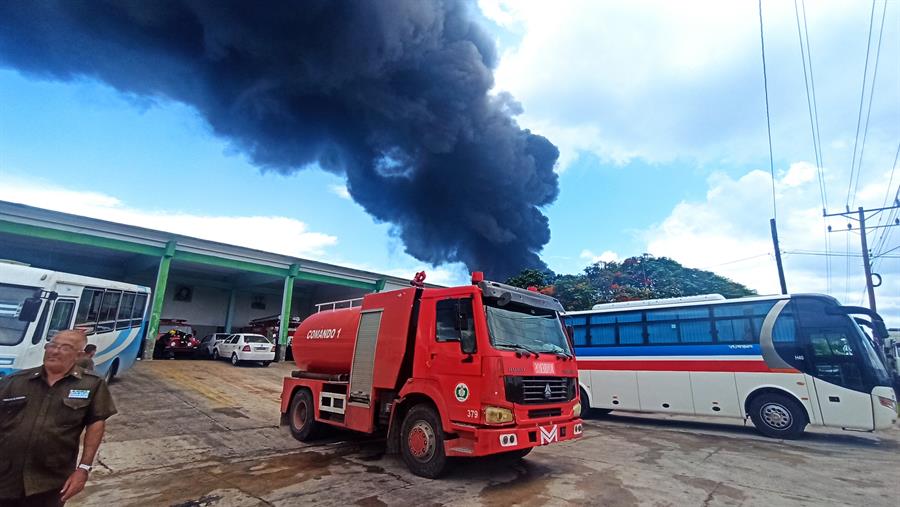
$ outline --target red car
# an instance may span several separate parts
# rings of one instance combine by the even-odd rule
[[[154,351],[155,358],[173,358],[177,355],[184,356],[195,356],[199,350],[200,342],[194,335],[192,327],[183,320],[166,319],[160,321],[159,332]]]

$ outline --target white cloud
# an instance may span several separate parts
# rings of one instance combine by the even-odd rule
[[[4,175],[0,189],[0,199],[32,206],[179,234],[293,256],[312,258],[324,256],[327,249],[337,244],[337,236],[310,231],[305,223],[292,218],[276,216],[220,216],[198,215],[176,211],[147,210],[130,207],[115,197],[100,193],[66,189],[42,182],[18,180]]]
[[[591,152],[607,162],[625,163],[636,157],[653,163],[684,159],[716,164],[722,162],[758,162],[768,155],[757,2],[690,1],[686,2],[647,1],[625,2],[514,0],[480,0],[482,13],[519,41],[504,49],[496,75],[496,91],[510,91],[525,107],[519,123],[549,138],[561,148],[560,168],[564,168],[582,152]],[[850,0],[806,4],[825,163],[834,167],[850,167],[860,88],[865,58],[870,5]],[[813,158],[805,89],[793,2],[764,2],[767,68],[775,157],[786,161]],[[867,163],[893,154],[900,104],[894,91],[900,86],[900,66],[885,64],[900,59],[897,24],[886,24],[866,152]]]
[[[579,257],[588,261],[592,264],[598,262],[602,262],[606,263],[611,262],[617,262],[621,260],[617,253],[607,250],[598,255],[587,249],[583,249],[579,256]]]
[[[771,178],[766,170],[753,170],[736,179],[720,174],[709,177],[709,188],[704,202],[680,202],[665,220],[646,231],[647,251],[654,255],[670,257],[690,267],[710,270],[753,288],[765,295],[780,292],[769,224],[771,213]],[[814,167],[804,162],[791,165],[775,182],[778,207],[778,230],[789,292],[829,293],[848,304],[861,305],[864,283],[858,233],[833,233],[829,236],[831,254],[842,255],[849,253],[852,257],[832,257],[830,283],[826,256],[808,254],[826,251],[826,236]],[[900,326],[900,259],[884,258],[876,267],[884,279],[884,285],[876,290],[879,310],[891,326]],[[867,184],[862,184],[858,196],[867,207],[881,206],[889,172],[880,172]],[[847,219],[829,219],[828,223],[836,229],[844,229]],[[870,248],[885,229],[870,230]],[[899,234],[881,251],[898,245]]]
[[[344,185],[329,185],[329,190],[334,194],[343,199],[352,200],[352,199],[346,186]]]

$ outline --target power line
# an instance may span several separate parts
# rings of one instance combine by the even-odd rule
[[[847,254],[825,252],[823,251],[799,250],[782,250],[782,253],[786,255],[802,255],[817,256],[840,257],[863,258],[862,254],[847,253]],[[900,258],[900,255],[883,255],[880,257],[893,258]]]
[[[822,187],[823,199],[827,207],[827,193],[826,182],[824,172],[824,158],[821,146],[821,137],[819,125],[815,87],[813,67],[809,38],[805,6],[805,0],[801,0],[805,38],[807,42],[806,45],[807,61],[809,66],[810,87],[812,91],[812,100],[815,119],[816,142],[819,161],[821,166],[820,171],[820,175]]]
[[[770,172],[772,180],[772,196],[773,218],[777,219],[776,193],[775,188],[774,159],[773,154],[771,130],[767,81],[763,23],[762,4],[762,0],[758,0],[760,36],[764,81],[764,87],[766,111],[767,129],[770,160]]]
[[[856,155],[857,153],[857,146],[859,138],[865,91],[867,76],[867,71],[870,52],[872,29],[874,18],[875,6],[876,0],[872,0],[872,5],[868,35],[867,49],[864,69],[863,82],[861,88],[860,104],[859,109],[857,126],[854,145],[853,155],[851,161],[851,169],[850,178],[848,184],[846,203],[846,208],[849,212],[850,200],[850,193],[854,179]]]
[[[851,204],[855,201],[855,197],[857,193],[860,178],[865,147],[872,106],[874,101],[874,91],[877,78],[878,65],[880,57],[880,51],[883,38],[883,33],[884,23],[886,15],[887,2],[885,0],[884,5],[877,46],[873,74],[870,86],[869,102],[864,130],[860,151],[859,159],[856,166],[856,180],[854,184],[853,194],[851,198]]]
[[[806,49],[809,45],[808,37],[805,46],[800,24],[800,14],[797,0],[794,0],[796,24],[801,54],[801,61],[803,69],[805,87],[808,106],[808,112],[817,172],[817,176],[823,212],[827,209],[822,181],[822,165],[819,154],[817,139],[816,125],[814,120],[813,113],[812,97],[810,87],[810,82],[807,69]]]
[[[900,143],[899,143],[896,151],[882,207],[886,207],[889,199],[895,173],[897,166],[898,158],[900,158]],[[894,229],[889,229],[882,230],[873,252],[878,253],[887,243]],[[887,218],[887,224],[895,220],[900,213],[900,209],[891,210]],[[900,204],[896,202],[900,196],[900,184],[898,184],[897,192],[895,194],[895,204]],[[878,225],[881,225],[883,217],[879,217]]]

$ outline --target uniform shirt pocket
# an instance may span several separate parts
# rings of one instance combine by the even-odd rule
[[[27,404],[27,398],[23,396],[0,400],[0,440],[5,432],[9,431],[17,426]]]
[[[63,407],[59,411],[57,420],[60,427],[70,427],[83,425],[90,403],[90,399],[84,399],[62,398]]]

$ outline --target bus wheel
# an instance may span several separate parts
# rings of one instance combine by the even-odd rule
[[[321,425],[315,419],[312,396],[307,389],[299,389],[294,393],[289,410],[289,425],[292,436],[299,441],[307,441],[316,437]]]
[[[107,384],[111,383],[116,376],[118,371],[119,361],[116,357],[107,371],[105,376],[105,380]]]
[[[403,421],[400,436],[400,446],[403,459],[412,473],[419,476],[433,479],[438,477],[446,470],[447,460],[444,449],[444,438],[439,417],[434,409],[424,404],[419,404],[410,409]]]
[[[802,406],[796,401],[785,395],[770,393],[764,393],[753,398],[750,404],[750,417],[757,430],[764,435],[772,438],[791,439],[798,438],[803,432],[808,423],[806,414]]]

